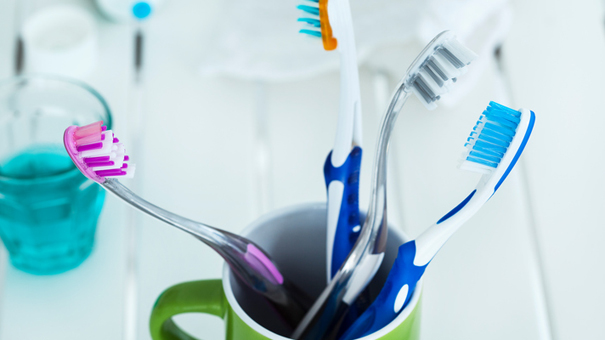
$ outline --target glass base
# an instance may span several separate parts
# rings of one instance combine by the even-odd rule
[[[36,275],[50,275],[62,273],[77,267],[86,260],[92,251],[93,243],[91,239],[88,246],[79,248],[62,255],[53,257],[32,257],[21,255],[13,256],[9,255],[10,263],[16,268],[25,272]]]

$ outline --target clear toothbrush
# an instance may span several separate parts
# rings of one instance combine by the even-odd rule
[[[465,145],[467,149],[462,158],[461,169],[483,173],[477,187],[457,206],[445,215],[417,238],[400,246],[397,257],[382,290],[372,304],[343,335],[339,340],[350,340],[359,338],[372,333],[390,323],[407,304],[417,284],[429,263],[453,233],[477,212],[496,192],[515,165],[524,149],[533,129],[535,118],[534,113],[526,109],[514,110],[492,101],[480,117]]]
[[[135,194],[119,182],[118,178],[134,177],[135,166],[130,162],[123,145],[100,121],[83,127],[69,126],[64,133],[64,145],[72,161],[83,174],[134,207],[160,220],[192,235],[212,248],[225,260],[237,277],[254,290],[268,299],[288,327],[293,330],[310,306],[312,301],[304,292],[282,275],[277,266],[261,248],[246,238],[180,216],[149,203]]]
[[[356,242],[360,229],[358,196],[359,188],[359,176],[362,155],[361,118],[361,107],[358,69],[352,18],[348,0],[309,0],[298,6],[306,15],[298,20],[308,25],[299,31],[301,33],[322,39],[324,49],[328,51],[337,49],[340,53],[340,101],[336,136],[333,149],[327,157],[324,167],[324,173],[328,196],[327,231],[327,279],[329,283],[346,258]]]
[[[429,43],[414,61],[396,88],[381,124],[381,128],[378,141],[369,210],[356,244],[344,263],[331,282],[316,301],[293,333],[295,339],[335,339],[345,316],[351,305],[374,276],[380,265],[384,256],[387,235],[386,186],[387,153],[390,136],[399,112],[411,93],[415,93],[421,102],[429,109],[434,109],[441,95],[447,92],[457,77],[466,71],[466,66],[477,57],[473,52],[456,40],[453,33],[446,31],[440,34]]]

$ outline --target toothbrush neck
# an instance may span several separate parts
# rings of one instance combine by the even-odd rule
[[[491,192],[478,187],[469,197],[468,201],[453,209],[450,213],[454,212],[451,216],[442,218],[441,220],[433,225],[415,239],[416,247],[416,255],[414,261],[415,265],[420,266],[428,264],[449,238],[483,206],[491,196]]]
[[[382,228],[379,226],[386,226],[387,204],[387,191],[386,184],[388,148],[392,131],[401,108],[410,95],[401,88],[394,94],[386,113],[383,118],[380,131],[375,160],[374,171],[372,174],[372,185],[371,198],[366,221],[364,224],[364,231],[367,224],[375,227],[371,232],[375,234],[375,238],[379,238]]]
[[[361,125],[361,111],[359,77],[354,35],[350,11],[347,0],[337,0],[329,7],[330,19],[333,23],[334,33],[338,40],[338,49],[340,57],[340,85],[339,110],[336,137],[332,157],[332,166],[339,167],[344,163],[353,146],[362,146]]]
[[[108,179],[101,184],[104,188],[123,200],[127,203],[145,213],[171,225],[188,233],[203,241],[214,249],[224,257],[228,257],[224,249],[231,248],[236,249],[240,252],[246,252],[247,243],[241,240],[239,236],[229,238],[228,240],[224,233],[212,227],[183,217],[161,208],[143,199],[131,191],[117,180],[113,179]]]

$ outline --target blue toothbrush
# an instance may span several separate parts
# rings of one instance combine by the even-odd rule
[[[361,163],[361,105],[358,68],[353,26],[348,0],[307,0],[297,7],[304,14],[298,21],[305,24],[305,28],[299,32],[322,41],[325,51],[338,50],[340,55],[340,101],[336,136],[333,149],[327,157],[324,167],[324,174],[328,195],[327,240],[327,282],[329,283],[349,254],[358,238],[360,229],[358,196],[359,186],[359,174]]]
[[[339,340],[350,340],[362,337],[382,328],[392,321],[408,303],[417,284],[431,260],[454,232],[477,212],[495,193],[514,167],[523,151],[532,132],[535,119],[534,113],[526,109],[514,110],[491,101],[471,132],[466,144],[467,151],[463,156],[460,168],[467,170],[483,173],[478,185],[461,203],[449,212],[416,239],[400,246],[397,257],[382,290],[372,304],[343,335]]]

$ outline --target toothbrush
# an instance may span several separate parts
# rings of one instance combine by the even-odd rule
[[[334,339],[342,325],[344,316],[351,305],[375,275],[384,257],[387,233],[386,192],[386,158],[390,136],[398,114],[412,92],[416,94],[420,101],[429,109],[434,109],[441,95],[447,92],[457,77],[466,71],[466,67],[477,56],[456,40],[453,33],[446,31],[440,34],[429,43],[414,61],[397,87],[390,104],[383,118],[377,148],[371,200],[366,219],[355,246],[329,285],[324,290],[292,334],[294,339]]]
[[[308,25],[299,32],[304,34],[322,39],[324,49],[328,51],[336,49],[340,52],[340,98],[337,130],[333,150],[328,154],[324,167],[324,174],[328,195],[327,230],[327,279],[329,283],[352,249],[360,231],[358,196],[359,192],[359,176],[362,153],[360,88],[354,35],[352,19],[348,0],[308,0],[308,5],[301,5],[297,7],[307,15],[297,20]]]
[[[493,196],[515,165],[524,149],[533,129],[535,118],[534,113],[526,109],[514,110],[491,101],[473,129],[465,145],[467,149],[462,158],[460,169],[478,172],[483,174],[476,188],[459,204],[417,238],[400,246],[397,257],[381,292],[373,303],[339,340],[352,340],[372,333],[390,323],[408,303],[417,284],[431,260],[454,232],[469,219]]]
[[[192,235],[209,246],[222,256],[237,277],[254,290],[268,299],[281,316],[286,325],[293,329],[304,315],[311,303],[310,298],[301,290],[281,274],[277,266],[259,246],[246,238],[197,222],[185,218],[160,208],[142,199],[120,183],[117,178],[130,178],[134,176],[135,166],[130,163],[123,144],[99,121],[83,127],[69,126],[64,133],[64,145],[72,161],[83,174],[134,207],[160,220]]]

